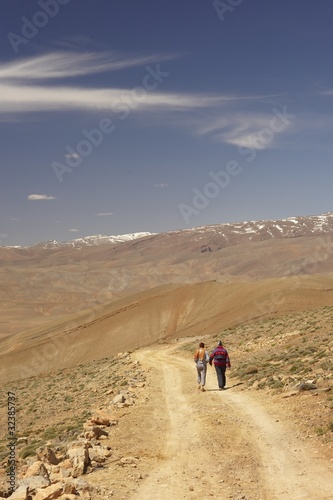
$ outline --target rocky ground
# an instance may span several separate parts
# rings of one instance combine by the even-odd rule
[[[211,350],[218,339],[208,335],[155,346],[59,371],[49,375],[22,380],[2,389],[1,423],[7,420],[7,391],[13,391],[16,396],[16,413],[17,491],[9,497],[14,500],[40,500],[85,498],[95,500],[111,498],[126,499],[221,498],[259,500],[302,498],[316,498],[329,499],[333,490],[333,433],[332,360],[333,337],[331,332],[332,307],[246,325],[224,331],[222,339],[231,356],[232,368],[228,373],[227,391],[217,391],[214,369],[209,368],[206,393],[197,392],[195,369],[192,357],[198,342],[203,340]],[[8,498],[8,486],[4,473],[8,464],[8,436],[2,435],[0,453],[3,469],[0,497]]]

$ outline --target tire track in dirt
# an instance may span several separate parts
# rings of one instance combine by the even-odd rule
[[[259,465],[261,480],[267,491],[267,499],[291,499],[295,500],[315,498],[322,499],[333,499],[333,482],[332,463],[329,468],[323,464],[318,463],[318,457],[308,444],[306,448],[297,436],[297,431],[281,420],[278,414],[274,414],[274,407],[267,404],[264,408],[262,398],[260,403],[255,399],[255,395],[230,390],[226,395],[225,402],[230,417],[237,418],[238,424],[248,435],[259,458]]]
[[[189,401],[188,389],[184,383],[188,378],[188,367],[183,365],[182,360],[164,350],[160,351],[148,350],[136,352],[136,356],[143,365],[148,363],[158,371],[158,375],[155,379],[156,384],[160,378],[161,390],[161,401],[156,402],[156,407],[160,406],[160,410],[167,412],[170,424],[169,428],[161,437],[161,442],[154,445],[159,446],[164,441],[163,450],[164,459],[163,465],[150,472],[149,477],[135,495],[136,500],[145,500],[153,498],[157,500],[168,499],[181,499],[193,498],[193,494],[201,498],[206,498],[205,491],[213,489],[214,483],[210,476],[206,476],[206,462],[210,463],[209,455],[205,440],[201,433],[195,407]]]
[[[170,425],[161,436],[160,442],[151,443],[152,447],[162,447],[164,459],[162,464],[151,471],[135,495],[136,500],[146,500],[152,498],[157,500],[225,498],[255,500],[292,500],[315,498],[322,499],[333,499],[333,466],[321,463],[312,450],[297,439],[297,432],[276,413],[277,409],[253,392],[247,392],[236,386],[221,392],[216,390],[216,380],[215,371],[209,367],[207,378],[207,390],[205,394],[196,390],[196,376],[194,364],[173,353],[177,346],[171,345],[135,351],[134,356],[145,366],[154,367],[156,374],[152,382],[160,386],[160,399],[155,402],[156,410],[167,413]]]

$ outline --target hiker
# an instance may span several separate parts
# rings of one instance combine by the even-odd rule
[[[203,342],[199,343],[199,347],[196,351],[194,355],[194,360],[196,364],[197,374],[198,389],[204,392],[205,390],[206,376],[207,368],[207,364],[209,360],[209,355],[207,351],[205,350],[205,346]]]
[[[227,350],[223,346],[221,341],[219,341],[217,346],[212,352],[209,359],[209,363],[212,367],[213,362],[216,371],[219,389],[220,390],[224,390],[226,383],[226,377],[225,373],[228,366],[229,370],[231,366],[229,356]]]

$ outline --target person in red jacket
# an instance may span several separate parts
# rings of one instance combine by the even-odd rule
[[[210,365],[214,364],[217,376],[219,390],[224,390],[226,383],[226,377],[225,373],[226,371],[226,367],[231,368],[230,359],[227,350],[223,346],[221,341],[219,341],[218,346],[214,349],[210,355],[209,362]]]

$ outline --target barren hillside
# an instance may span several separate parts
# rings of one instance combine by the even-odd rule
[[[311,309],[333,304],[333,278],[318,276],[295,277],[243,282],[219,283],[214,281],[189,285],[165,285],[129,296],[96,308],[89,309],[80,315],[73,315],[66,320],[51,324],[46,328],[33,329],[5,337],[0,341],[1,353],[1,380],[11,380],[91,361],[125,350],[147,346],[153,343],[188,336],[213,334],[224,328],[272,316],[278,317],[286,313]]]
[[[158,492],[158,498],[179,498],[214,497],[222,482],[226,498],[264,500],[298,498],[330,498],[333,485],[332,470],[332,350],[333,260],[330,225],[324,231],[312,221],[297,230],[290,220],[280,229],[266,225],[253,235],[247,222],[239,239],[237,224],[227,238],[214,228],[153,236],[117,244],[49,248],[1,249],[1,298],[0,379],[5,403],[6,391],[14,391],[18,399],[17,407],[19,446],[18,471],[23,490],[29,484],[30,498],[43,499],[50,495],[71,499],[84,496],[90,500],[150,498]],[[221,336],[232,356],[232,371],[228,376],[228,391],[215,394],[216,381],[214,371],[209,371],[206,394],[197,392],[192,355],[199,340],[204,340],[210,350]],[[73,459],[73,448],[83,446],[87,461],[80,472],[88,482],[76,481],[77,473]],[[101,427],[104,444],[91,429],[101,412],[112,422],[112,430]],[[2,436],[0,453],[4,466],[7,458],[6,437]],[[57,465],[47,463],[49,445],[55,448]],[[226,453],[224,463],[216,471],[214,465],[222,447]],[[187,459],[193,451],[193,442],[198,444],[200,452],[194,464]],[[39,466],[45,477],[30,476]],[[1,421],[6,419],[4,403],[1,408]],[[199,446],[208,439],[212,447]],[[176,443],[183,439],[182,453]],[[7,497],[3,481],[2,494]]]
[[[303,222],[294,234],[290,228],[285,236],[277,229],[272,237],[272,222],[268,220],[265,234],[248,232],[246,223],[242,233],[237,225],[227,228],[229,232],[218,232],[215,226],[186,231],[178,231],[156,235],[118,244],[105,244],[90,246],[45,248],[38,246],[25,249],[0,248],[0,332],[0,336],[24,331],[30,327],[47,325],[54,319],[62,319],[67,315],[75,314],[87,309],[114,301],[119,298],[162,285],[171,284],[197,283],[210,280],[215,280],[222,283],[308,275],[331,275],[333,268],[333,242],[330,228],[310,234],[312,229]]]
[[[38,377],[28,377],[3,386],[4,391],[13,390],[17,397],[18,445],[18,484],[28,485],[32,498],[42,498],[53,492],[75,491],[74,497],[59,496],[64,499],[82,497],[91,500],[149,498],[167,499],[172,498],[226,498],[254,500],[288,500],[292,498],[311,498],[330,499],[333,485],[332,342],[332,306],[284,315],[218,331],[218,336],[205,335],[156,345],[64,369],[59,369]],[[232,369],[227,372],[227,391],[218,392],[215,371],[209,367],[205,394],[198,391],[193,353],[199,342],[204,340],[210,352],[220,337],[231,355]],[[69,458],[74,446],[79,449],[88,442],[89,459],[78,480],[72,477],[75,467]],[[6,436],[1,434],[0,459],[5,466],[8,453]],[[5,420],[5,391],[2,400],[0,419]],[[7,490],[3,474],[0,478],[0,492]],[[52,449],[59,464],[50,463],[50,453]],[[101,432],[101,437],[91,436],[91,429]],[[37,475],[44,473],[43,480]]]

